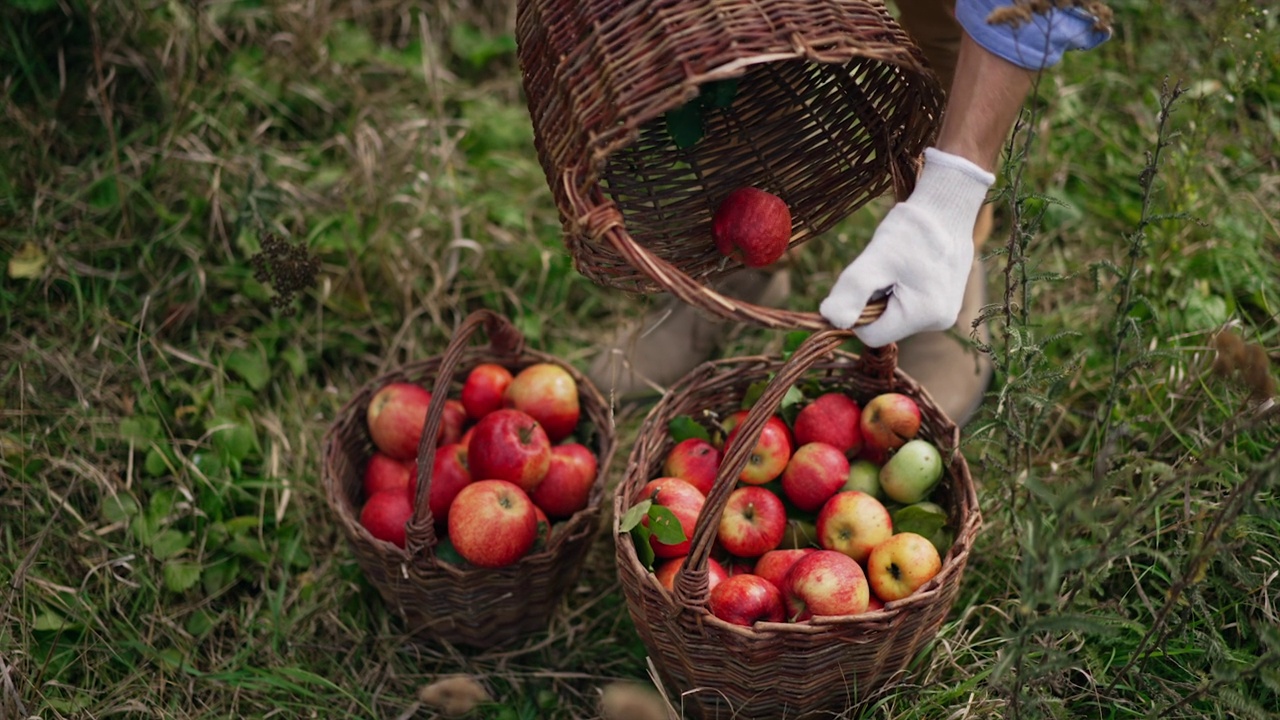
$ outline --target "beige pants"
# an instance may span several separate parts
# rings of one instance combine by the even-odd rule
[[[899,12],[899,22],[921,48],[928,61],[940,79],[944,90],[949,90],[955,71],[962,33],[962,29],[955,17],[955,0],[894,0]]]

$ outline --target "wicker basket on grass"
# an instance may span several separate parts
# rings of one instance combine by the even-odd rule
[[[762,357],[735,358],[702,364],[678,383],[648,414],[638,433],[625,476],[615,491],[613,529],[617,566],[630,615],[673,702],[690,718],[789,718],[830,715],[871,700],[902,677],[910,660],[932,641],[956,598],[967,559],[981,521],[972,476],[958,448],[959,431],[916,382],[896,368],[896,345],[858,357],[837,349],[849,334],[832,330],[814,333],[788,361]],[[760,622],[749,628],[724,622],[707,611],[708,558],[716,539],[718,520],[767,418],[777,411],[788,388],[797,382],[817,383],[823,392],[841,391],[864,403],[876,394],[893,391],[914,397],[922,411],[921,435],[938,445],[947,466],[938,497],[956,534],[938,575],[908,598],[886,604],[885,609],[854,616],[820,617],[797,623]],[[679,416],[699,417],[707,409],[725,416],[738,408],[750,385],[762,381],[770,382],[740,426],[741,439],[725,449],[720,473],[698,520],[690,552],[674,582],[674,592],[665,590],[640,560],[631,535],[620,530],[620,521],[646,482],[660,474],[663,460],[673,444],[667,426]]]
[[[574,584],[593,540],[598,536],[605,468],[609,466],[616,444],[611,416],[603,397],[585,376],[560,359],[525,347],[523,336],[501,315],[479,310],[465,318],[442,355],[404,366],[369,381],[343,406],[324,437],[322,481],[326,499],[347,538],[366,577],[391,609],[405,621],[407,631],[425,640],[441,640],[477,648],[491,647],[544,630],[567,589]],[[553,363],[569,371],[578,384],[581,418],[575,437],[596,453],[600,468],[587,507],[555,525],[550,542],[513,565],[494,569],[461,566],[438,557],[436,526],[427,502],[436,445],[424,439],[436,437],[447,397],[457,397],[468,370],[485,361],[499,364],[514,372],[539,362]],[[359,523],[363,469],[374,448],[365,425],[367,406],[378,389],[391,382],[412,382],[431,387],[432,397],[418,453],[418,481],[414,515],[407,528],[405,549],[375,538]],[[489,347],[469,346],[469,337],[483,326],[489,339]]]
[[[640,293],[665,291],[712,315],[767,327],[822,329],[830,326],[816,313],[754,306],[719,295],[708,282],[742,266],[716,252],[709,227],[718,202],[737,187],[754,186],[781,196],[793,213],[791,247],[817,236],[872,199],[892,190],[901,198],[913,188],[920,155],[937,132],[943,91],[915,45],[878,0],[519,0],[516,44],[539,157],[560,213],[566,243],[579,271],[600,285]]]

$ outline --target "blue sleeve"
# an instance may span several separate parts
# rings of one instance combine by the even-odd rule
[[[1095,17],[1076,8],[1051,9],[1047,12],[1031,15],[1031,20],[1005,24],[990,24],[987,18],[993,10],[1010,6],[1009,0],[957,0],[956,17],[967,33],[980,45],[992,53],[1014,64],[1027,69],[1038,70],[1056,65],[1067,50],[1089,50],[1110,38],[1110,31],[1097,29]]]

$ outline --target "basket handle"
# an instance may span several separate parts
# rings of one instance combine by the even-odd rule
[[[689,607],[705,607],[708,597],[708,559],[717,536],[718,527],[729,497],[737,485],[737,479],[745,467],[767,421],[776,412],[788,390],[807,371],[853,335],[849,330],[827,329],[810,335],[776,373],[739,425],[734,440],[726,449],[715,481],[696,523],[688,557],[678,572],[673,584],[676,602]],[[892,381],[896,371],[897,345],[891,344],[881,348],[869,349],[860,358],[853,371]]]
[[[574,221],[592,237],[604,238],[629,264],[654,280],[667,291],[685,303],[697,307],[704,307],[709,303],[724,310],[717,314],[772,329],[821,331],[834,329],[818,312],[799,312],[755,305],[721,295],[654,253],[630,236],[624,225],[623,217],[615,202],[597,188],[586,191],[592,196],[590,203],[583,196],[577,173],[571,170],[563,175],[562,180],[565,192],[575,211]],[[868,303],[854,326],[861,327],[879,318],[887,305],[887,299],[876,299]]]
[[[467,349],[470,337],[483,325],[494,355],[517,357],[523,352],[525,339],[510,321],[498,313],[482,308],[469,314],[452,336],[440,360],[417,453],[417,483],[413,516],[406,526],[406,551],[413,557],[419,552],[430,555],[436,543],[434,521],[428,502],[432,468],[436,451],[436,441],[443,416],[444,407],[456,368]]]

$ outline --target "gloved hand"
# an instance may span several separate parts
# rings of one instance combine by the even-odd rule
[[[849,329],[858,319],[867,303],[878,290],[890,294],[883,316],[854,332],[865,345],[877,348],[924,331],[948,329],[954,324],[959,313],[973,258],[973,231],[977,216],[995,176],[968,160],[931,147],[925,151],[925,163],[911,196],[888,211],[862,253],[844,269],[818,311],[836,328]]]

